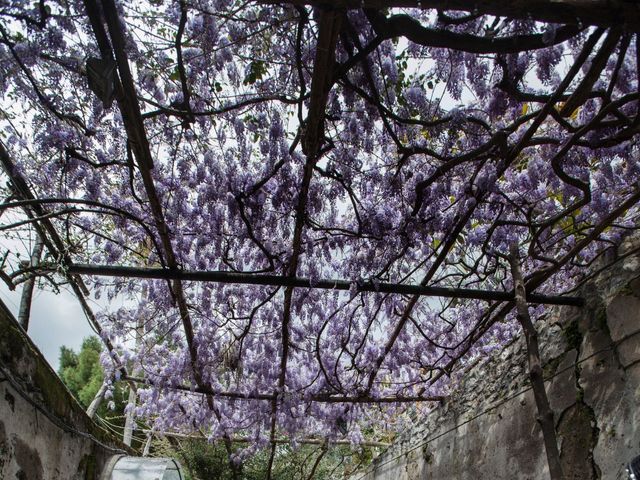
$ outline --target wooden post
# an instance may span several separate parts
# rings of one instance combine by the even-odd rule
[[[128,410],[125,415],[125,425],[123,435],[123,443],[131,447],[134,425],[135,424],[134,411],[137,400],[137,390],[134,383],[130,382],[129,387],[128,406]],[[144,322],[142,317],[137,318],[135,333],[135,344],[136,350],[142,347],[144,341],[143,336]],[[144,297],[147,289],[143,286],[143,292],[142,296]],[[131,365],[132,371],[135,369],[134,365]]]
[[[19,323],[26,332],[28,330],[32,300],[33,292],[36,280],[36,276],[33,272],[24,283],[19,310],[18,319]],[[40,261],[44,244],[40,237],[36,232],[35,237],[35,243],[31,255],[29,267],[37,267]]]
[[[151,446],[153,437],[153,435],[150,431],[147,435],[147,438],[144,447],[143,451],[142,456],[145,457],[149,456]]]
[[[546,452],[551,480],[563,480],[564,476],[561,465],[556,435],[554,415],[550,407],[545,388],[538,342],[538,335],[530,317],[526,300],[526,292],[518,257],[518,247],[515,243],[511,245],[509,258],[513,280],[516,304],[517,318],[523,329],[525,336],[528,355],[529,371],[529,376],[538,412],[537,420],[541,427]]]
[[[105,380],[100,388],[89,406],[86,411],[87,415],[91,418],[94,417],[102,401],[107,390],[108,385]]]

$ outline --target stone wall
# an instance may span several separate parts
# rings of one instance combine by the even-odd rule
[[[85,413],[17,323],[5,306],[0,303],[0,480],[98,480],[105,462],[114,454],[125,453],[125,447],[94,423]]]
[[[588,301],[585,308],[563,307],[553,309],[538,323],[547,389],[555,416],[561,451],[561,458],[567,479],[626,479],[623,469],[630,459],[640,454],[640,277],[640,257],[629,244],[619,252],[615,266],[594,274],[579,293]],[[366,480],[465,479],[476,480],[549,479],[541,433],[535,418],[537,413],[533,396],[528,386],[525,342],[521,337],[485,362],[476,366],[450,398],[404,434],[365,471],[352,478]]]

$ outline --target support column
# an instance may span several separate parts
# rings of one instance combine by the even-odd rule
[[[18,319],[19,323],[26,332],[28,330],[32,300],[33,292],[36,280],[36,274],[32,272],[24,283],[19,310]],[[30,260],[29,267],[33,268],[38,266],[42,254],[44,243],[40,237],[36,232],[35,237],[35,241]]]

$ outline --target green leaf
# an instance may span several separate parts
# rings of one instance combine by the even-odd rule
[[[245,78],[243,82],[246,85],[254,84],[257,81],[262,79],[267,70],[265,62],[260,60],[253,60],[250,65],[249,72]]]

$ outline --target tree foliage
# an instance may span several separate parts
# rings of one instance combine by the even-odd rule
[[[319,462],[315,469],[313,479],[328,480],[350,474],[358,467],[368,464],[371,458],[371,448],[353,451],[349,446],[336,446],[329,448],[324,454],[322,446],[316,446],[304,445],[293,448],[289,445],[282,445],[277,448],[276,458],[272,471],[272,478],[279,480],[296,480],[308,478],[317,459]],[[172,454],[177,455],[183,465],[194,478],[229,480],[233,479],[235,473],[229,466],[227,459],[227,452],[222,443],[210,444],[202,440],[187,440],[168,448]],[[267,467],[270,453],[268,449],[263,449],[247,459],[242,466],[242,478],[248,480],[262,480],[268,477]]]
[[[94,336],[84,338],[79,352],[75,352],[69,347],[61,346],[60,351],[58,374],[67,387],[78,401],[86,410],[89,406],[105,380],[104,372],[100,360],[104,347],[99,338]],[[127,401],[127,395],[128,389],[117,383],[112,388],[106,400],[102,402],[97,412],[99,417],[111,423],[117,428],[121,428],[124,424],[123,414]]]
[[[98,337],[92,336],[84,339],[80,351],[76,353],[68,347],[62,346],[60,350],[60,364],[59,375],[68,388],[85,408],[88,407],[103,383],[103,372],[100,363],[100,355],[103,349],[102,345]]]

